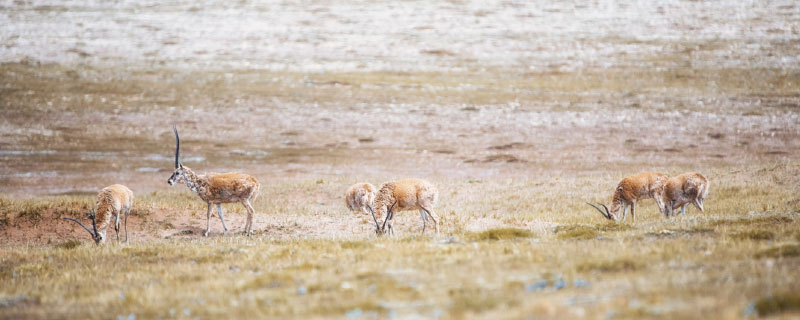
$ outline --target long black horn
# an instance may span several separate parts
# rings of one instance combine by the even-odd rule
[[[98,234],[96,226],[96,211],[93,209],[90,216],[92,220],[92,223],[95,236],[96,235]]]
[[[385,230],[386,225],[387,221],[391,219],[393,215],[393,210],[392,212],[393,207],[396,203],[396,201],[392,203],[392,204],[388,210],[383,224],[381,228],[383,230]]]
[[[73,221],[77,223],[82,227],[94,237],[95,235],[96,234],[91,231],[93,230],[91,230],[85,226],[79,221],[75,219],[67,217],[65,217],[62,219],[69,220]]]
[[[368,207],[369,211],[370,211],[376,225],[376,228],[379,228],[379,224],[375,215],[374,210],[370,207]]]
[[[607,215],[610,219],[611,217],[608,207],[607,208],[604,204],[600,203],[597,203],[600,205],[605,209],[606,215],[606,217]]]
[[[173,126],[173,130],[176,138],[176,142],[175,161],[175,168],[177,169],[179,166],[179,148],[180,144],[178,132],[175,126]]]
[[[591,206],[601,213],[605,218],[610,219],[611,219],[610,216],[605,213],[598,207],[592,204],[587,202],[587,204]]]

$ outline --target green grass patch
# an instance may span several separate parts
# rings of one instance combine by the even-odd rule
[[[571,239],[585,240],[590,239],[594,239],[601,234],[594,228],[590,226],[582,225],[566,225],[564,226],[559,226],[555,229],[558,239],[564,240]]]
[[[754,255],[758,258],[782,258],[795,257],[800,256],[800,245],[796,244],[788,244],[780,246],[771,248],[763,250]]]
[[[477,241],[494,240],[503,240],[518,239],[529,238],[534,237],[534,234],[529,230],[514,228],[501,228],[497,229],[491,229],[478,233],[472,235],[469,237]]]
[[[780,293],[759,299],[755,304],[755,308],[760,316],[765,316],[790,311],[800,311],[800,293],[796,292],[788,292],[786,293]]]

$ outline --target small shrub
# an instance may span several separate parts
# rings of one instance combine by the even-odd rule
[[[578,239],[582,240],[589,239],[593,239],[600,235],[595,228],[589,226],[581,225],[570,225],[568,226],[559,226],[555,229],[555,233],[558,234],[558,238],[562,240],[573,239]]]
[[[513,239],[530,238],[535,235],[529,230],[513,228],[500,228],[498,229],[492,229],[481,232],[474,235],[473,238],[480,241],[487,240],[504,240]]]
[[[755,304],[755,308],[760,316],[764,316],[789,311],[795,311],[800,310],[800,293],[794,292],[792,293],[780,293],[759,299]]]
[[[765,258],[763,257],[772,258],[778,258],[795,257],[800,256],[800,245],[796,244],[789,244],[767,249],[761,251],[756,254],[756,258]]]

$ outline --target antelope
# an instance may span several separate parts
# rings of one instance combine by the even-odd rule
[[[116,232],[117,242],[121,241],[119,233],[121,220],[120,216],[124,214],[125,242],[128,242],[127,219],[134,201],[133,191],[123,185],[115,184],[102,189],[97,195],[96,208],[90,212],[90,217],[92,220],[92,231],[75,218],[65,217],[62,219],[73,221],[77,223],[87,231],[98,245],[105,242],[106,238],[106,231],[113,215],[114,218],[114,228]]]
[[[180,141],[177,129],[173,127],[176,140],[175,165],[175,170],[167,182],[171,186],[177,183],[182,183],[207,203],[207,227],[203,236],[208,236],[210,229],[210,218],[212,214],[212,205],[216,205],[217,211],[222,222],[224,231],[228,231],[221,206],[222,203],[240,202],[248,212],[245,228],[245,234],[252,235],[252,221],[254,213],[254,209],[251,204],[258,196],[260,185],[255,177],[245,174],[236,172],[222,173],[216,173],[212,172],[200,175],[196,174],[188,167],[182,165],[179,160]]]
[[[374,200],[373,215],[376,225],[376,234],[381,234],[394,233],[392,224],[393,214],[396,211],[419,210],[421,216],[423,220],[423,228],[422,233],[426,231],[427,220],[426,216],[432,219],[436,234],[439,234],[439,219],[433,209],[438,199],[438,191],[434,185],[427,181],[420,179],[404,179],[382,184]],[[375,215],[384,217],[383,225],[379,225]]]
[[[357,183],[348,188],[345,194],[345,200],[348,209],[353,212],[360,212],[366,214],[374,211],[372,208],[377,190],[375,186],[369,183]]]
[[[685,215],[685,210],[689,203],[693,205],[702,212],[704,213],[703,202],[708,193],[710,183],[706,177],[699,173],[693,172],[691,173],[685,173],[668,179],[663,192],[664,205],[663,210],[665,216],[669,217],[674,215],[674,209],[681,208],[681,215]]]
[[[610,220],[619,221],[620,209],[622,212],[622,220],[624,221],[629,206],[634,224],[636,220],[635,213],[635,203],[642,199],[653,198],[658,206],[660,211],[663,211],[663,191],[668,177],[664,174],[653,172],[642,172],[637,174],[623,178],[619,183],[612,197],[611,210],[603,204],[597,203],[604,208],[605,212],[598,207],[590,203],[586,203],[596,209],[606,218]]]

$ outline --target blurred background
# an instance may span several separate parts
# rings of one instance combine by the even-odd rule
[[[183,163],[199,171],[247,171],[265,179],[316,179],[339,176],[380,181],[411,175],[469,179],[572,175],[731,166],[757,162],[797,159],[800,103],[800,8],[792,1],[271,1],[12,1],[3,1],[0,11],[0,160],[0,192],[21,196],[92,192],[115,181],[145,192],[165,188],[173,158],[172,124],[177,125],[183,137]]]

